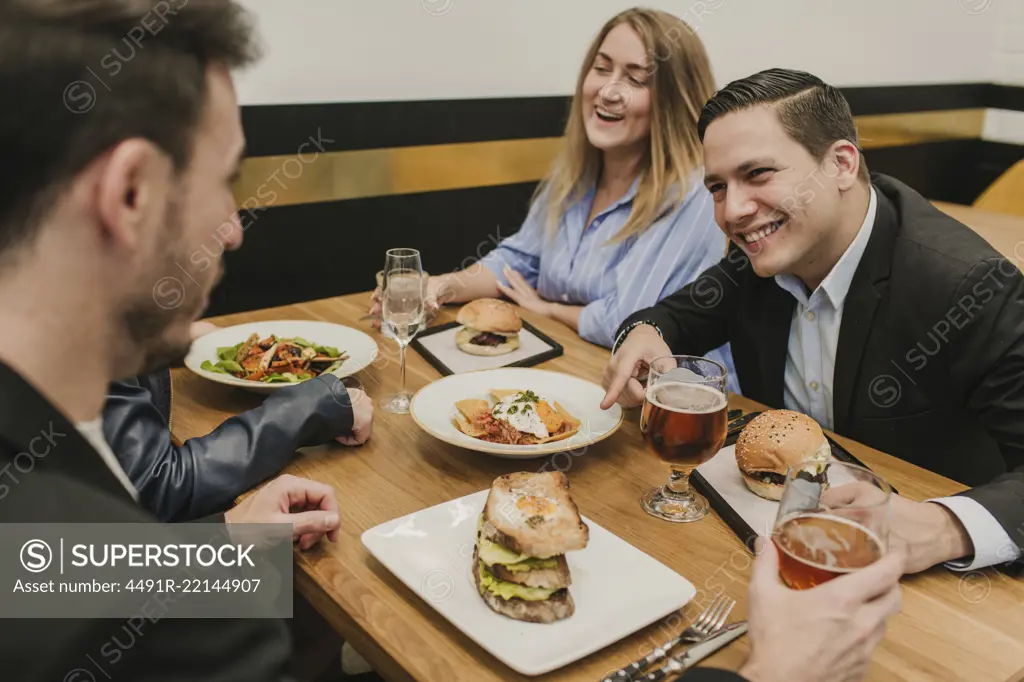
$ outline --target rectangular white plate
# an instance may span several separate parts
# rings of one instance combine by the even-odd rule
[[[419,343],[455,374],[505,367],[513,363],[524,361],[551,350],[551,346],[524,327],[519,334],[520,345],[517,349],[505,354],[494,356],[477,356],[460,350],[455,342],[455,338],[461,327],[457,326],[450,329],[421,337]]]
[[[683,577],[585,517],[591,533],[587,548],[566,554],[573,580],[570,589],[577,610],[571,618],[551,624],[523,623],[493,612],[478,594],[472,576],[472,558],[478,519],[487,497],[485,490],[384,523],[363,533],[362,540],[367,549],[401,581],[479,645],[514,670],[525,675],[539,675],[564,666],[606,646],[683,607],[696,593],[694,586]]]

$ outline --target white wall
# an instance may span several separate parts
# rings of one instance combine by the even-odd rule
[[[995,35],[995,56],[993,80],[1001,84],[1024,86],[1024,0],[1004,0],[997,6],[993,6],[994,14],[998,24]],[[1024,145],[1024,112],[991,110],[987,113],[983,138],[990,140]]]
[[[1000,4],[993,8],[993,14],[998,24],[995,35],[995,60],[993,80],[1000,83],[1024,86],[1024,0],[994,0]]]
[[[586,45],[607,18],[636,3],[624,0],[243,0],[256,15],[266,50],[265,60],[239,77],[239,93],[243,104],[439,99],[570,94]],[[1005,12],[1024,11],[1024,0],[652,0],[643,4],[675,12],[697,28],[711,55],[718,84],[773,66],[803,68],[839,86],[993,81],[999,68],[1024,80],[1024,54],[1007,57],[999,41],[1024,50],[1024,30],[1005,36]]]

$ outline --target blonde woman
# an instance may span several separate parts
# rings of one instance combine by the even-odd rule
[[[665,12],[633,8],[612,17],[596,36],[581,67],[561,153],[536,193],[529,214],[519,232],[500,243],[498,247],[469,269],[430,278],[430,294],[434,300],[447,304],[504,295],[525,309],[562,321],[592,343],[612,347],[616,329],[626,317],[680,289],[723,257],[727,243],[715,222],[712,196],[703,188],[701,146],[697,133],[698,114],[715,89],[708,57],[699,37],[682,20]],[[727,346],[709,354],[728,367],[731,391],[739,390]]]

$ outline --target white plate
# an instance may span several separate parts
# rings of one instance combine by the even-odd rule
[[[585,517],[591,536],[587,548],[566,554],[572,577],[571,593],[577,610],[570,618],[547,625],[517,621],[493,612],[478,594],[472,576],[472,557],[478,518],[488,496],[484,490],[380,525],[363,533],[362,540],[368,551],[413,591],[479,645],[514,670],[525,675],[538,675],[557,669],[617,641],[684,606],[696,595],[695,587],[683,577]]]
[[[549,371],[526,368],[505,368],[452,375],[433,382],[424,387],[413,397],[410,409],[413,419],[423,430],[441,440],[462,447],[510,459],[532,458],[581,448],[609,437],[620,427],[623,419],[622,408],[617,404],[607,411],[599,408],[606,391],[600,386],[575,376]],[[580,430],[568,439],[535,445],[515,445],[492,443],[468,436],[453,425],[452,421],[457,413],[456,402],[470,398],[490,399],[490,389],[530,389],[543,397],[560,403],[568,412],[581,421]]]
[[[378,351],[377,344],[370,336],[356,329],[326,322],[297,320],[277,320],[242,324],[222,329],[195,339],[185,360],[185,365],[196,374],[212,381],[242,388],[258,393],[267,394],[284,387],[295,385],[290,383],[267,383],[243,380],[227,374],[222,374],[201,369],[202,362],[206,360],[217,363],[217,347],[232,346],[245,340],[253,333],[258,333],[262,339],[272,334],[281,338],[301,337],[315,344],[335,347],[349,354],[336,376],[347,376],[355,373],[370,365],[376,358]]]

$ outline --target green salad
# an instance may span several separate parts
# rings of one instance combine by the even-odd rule
[[[206,360],[201,363],[201,369],[212,372],[227,374],[241,379],[266,383],[295,383],[313,378],[327,371],[331,371],[341,365],[348,357],[346,353],[334,347],[314,343],[300,337],[282,338],[271,335],[261,340],[259,335],[254,333],[248,339],[232,346],[217,347],[217,362]]]

